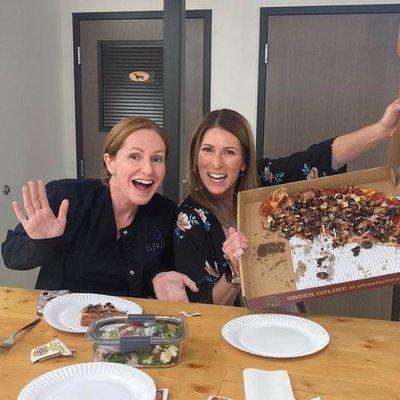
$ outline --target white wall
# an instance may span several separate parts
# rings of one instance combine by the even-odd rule
[[[11,210],[11,200],[20,198],[20,186],[29,179],[42,178],[48,180],[64,176],[66,171],[65,162],[65,155],[70,150],[64,147],[63,110],[61,87],[62,72],[61,55],[60,10],[58,3],[52,0],[2,0],[0,7],[0,119],[1,123],[0,136],[0,189],[7,183],[13,191],[5,197],[0,190],[0,243],[4,240],[7,228],[15,226],[17,221]],[[35,280],[36,272],[15,272],[4,268],[0,256],[0,284],[7,285],[32,286]]]

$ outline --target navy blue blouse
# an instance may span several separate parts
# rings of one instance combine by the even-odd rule
[[[117,240],[117,230],[109,188],[99,180],[89,179],[82,180],[66,179],[50,182],[46,187],[49,203],[55,215],[63,198],[69,200],[66,229],[63,235],[57,238],[38,240],[31,239],[20,224],[13,230],[8,231],[6,240],[2,245],[2,252],[5,265],[10,269],[25,270],[41,266],[36,287],[42,289],[67,289],[74,292],[91,292],[122,296],[147,297],[152,294],[152,279],[159,271],[173,269],[174,265],[172,235],[176,206],[173,202],[156,193],[146,205],[139,207],[134,219],[130,225],[120,230],[120,238]]]

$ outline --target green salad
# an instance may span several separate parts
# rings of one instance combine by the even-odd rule
[[[180,351],[180,343],[171,342],[167,339],[172,339],[176,337],[176,326],[163,321],[158,321],[154,324],[150,324],[146,322],[135,322],[124,324],[107,326],[99,330],[98,335],[99,339],[113,340],[117,340],[122,337],[147,336],[159,339],[165,339],[164,344],[150,345],[147,350],[141,351],[121,352],[118,344],[114,345],[104,345],[98,344],[94,345],[96,361],[105,361],[126,364],[137,367],[166,366],[176,365],[179,361]]]

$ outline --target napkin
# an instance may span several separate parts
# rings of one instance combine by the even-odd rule
[[[267,371],[256,369],[248,368],[243,371],[245,394],[245,400],[295,400],[291,386],[290,380],[287,371],[283,370],[277,371]]]

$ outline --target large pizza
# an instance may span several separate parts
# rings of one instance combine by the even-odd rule
[[[350,243],[357,244],[352,250],[354,257],[359,254],[361,248],[370,248],[375,244],[400,246],[400,202],[399,198],[371,189],[352,186],[342,186],[330,188],[312,188],[305,191],[289,194],[285,188],[280,188],[267,195],[260,208],[260,213],[267,218],[268,227],[272,231],[279,231],[288,239],[294,236],[313,241],[318,236],[323,235],[331,238],[333,247],[337,247]]]

